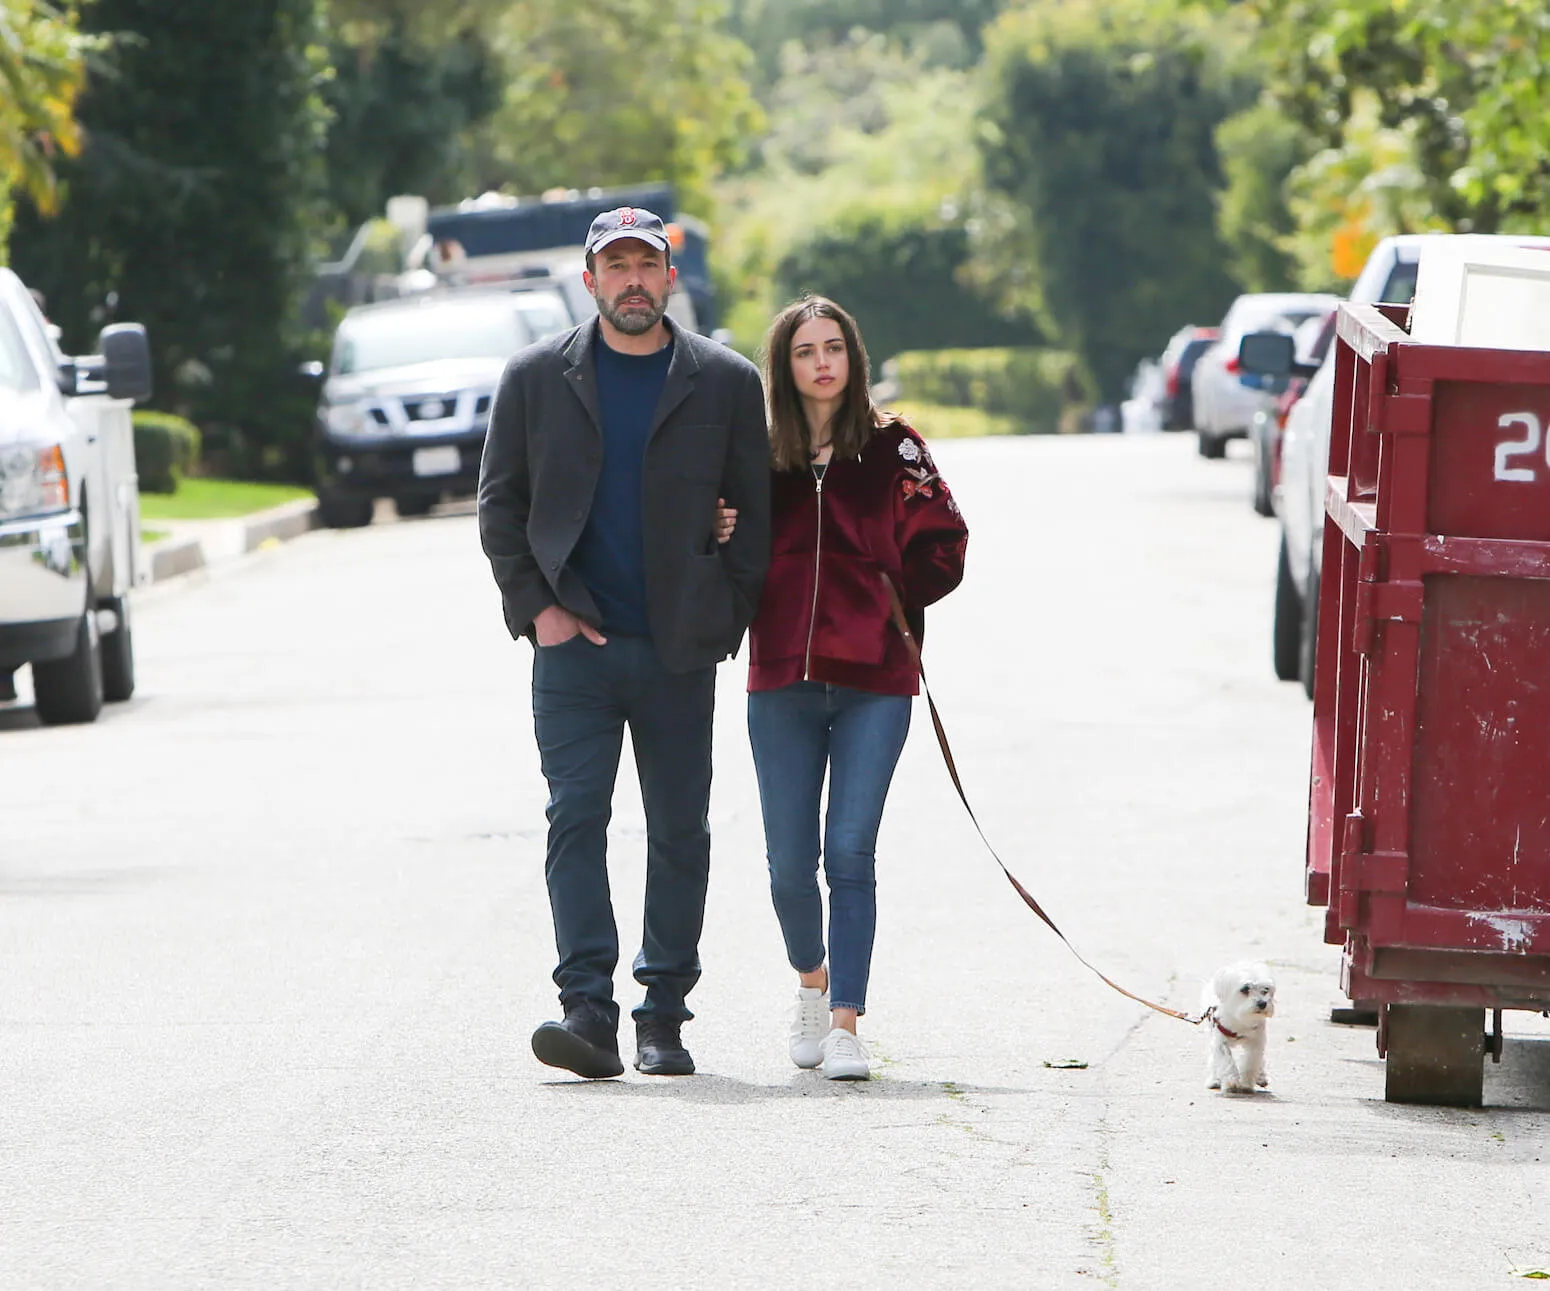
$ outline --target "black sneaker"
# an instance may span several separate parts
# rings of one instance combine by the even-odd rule
[[[535,1057],[544,1064],[567,1070],[588,1079],[604,1079],[623,1074],[623,1065],[619,1056],[616,1031],[597,1010],[589,1007],[567,1008],[563,1022],[544,1022],[533,1034],[531,1043]]]
[[[695,1073],[695,1066],[692,1057],[682,1044],[680,1036],[681,1022],[656,1017],[637,1019],[637,1056],[634,1063],[635,1068],[643,1074],[660,1075],[687,1075]]]

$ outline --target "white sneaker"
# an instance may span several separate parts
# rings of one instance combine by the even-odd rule
[[[798,987],[789,1036],[789,1053],[792,1061],[798,1068],[809,1069],[818,1067],[823,1060],[821,1044],[829,1023],[829,997],[827,991],[816,988]]]
[[[870,1069],[867,1050],[857,1036],[846,1029],[834,1027],[821,1042],[823,1076],[832,1080],[864,1080],[870,1078]]]

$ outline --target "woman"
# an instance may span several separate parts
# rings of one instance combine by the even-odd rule
[[[921,609],[951,591],[962,578],[967,529],[920,436],[896,415],[881,412],[872,404],[866,354],[853,319],[832,301],[812,296],[790,305],[771,323],[766,350],[773,474],[772,560],[750,636],[749,727],[762,804],[773,900],[791,964],[800,977],[788,1052],[799,1068],[819,1067],[830,1079],[867,1079],[870,1062],[855,1029],[865,1006],[875,926],[875,843],[887,791],[906,736],[920,678],[906,642],[891,621],[890,581],[918,635]],[[827,963],[817,871],[820,853],[820,800],[827,769],[830,790],[821,850],[829,896]]]

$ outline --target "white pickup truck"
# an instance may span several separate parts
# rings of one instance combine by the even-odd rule
[[[1272,627],[1273,664],[1278,679],[1300,681],[1312,697],[1314,651],[1333,394],[1336,345],[1332,343],[1302,396],[1288,414],[1282,444],[1281,474],[1273,504],[1282,528]],[[1348,297],[1353,304],[1408,304],[1413,297],[1422,250],[1446,238],[1550,248],[1550,238],[1513,235],[1462,235],[1433,233],[1390,236],[1379,241]]]
[[[14,672],[31,664],[36,712],[44,724],[93,721],[106,701],[126,700],[135,688],[129,595],[140,574],[139,500],[130,411],[133,402],[151,394],[151,363],[145,330],[135,324],[113,324],[101,332],[98,354],[73,358],[62,355],[52,330],[31,294],[14,273],[0,267],[0,702],[15,699]]]

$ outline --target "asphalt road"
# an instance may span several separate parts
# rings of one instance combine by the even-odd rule
[[[880,839],[880,925],[866,1035],[881,1063],[871,1084],[838,1086],[789,1066],[783,1039],[790,981],[769,903],[737,661],[722,667],[705,974],[686,1035],[702,1073],[689,1079],[564,1080],[531,1059],[528,1032],[556,1012],[543,862],[543,800],[527,697],[530,651],[507,640],[469,515],[314,535],[142,596],[135,625],[141,690],[92,728],[37,730],[24,710],[0,711],[0,1287],[179,1287],[1491,1287],[1549,1266],[1550,1032],[1540,1018],[1510,1013],[1507,1061],[1487,1070],[1487,1109],[1471,1112],[1387,1106],[1371,1031],[1330,1025],[1338,961],[1301,893],[1309,709],[1298,688],[1271,679],[1268,634],[1276,529],[1249,510],[1247,461],[1201,462],[1187,436],[947,442],[937,454],[972,527],[969,578],[931,617],[927,662],[973,803],[1002,855],[1089,956],[1134,989],[1194,1009],[1201,980],[1224,961],[1266,957],[1281,983],[1267,1095],[1227,1098],[1204,1089],[1201,1035],[1104,989],[1023,909],[978,841],[943,772],[921,704]],[[635,1002],[626,964],[639,932],[644,825],[627,753],[612,832],[614,893],[625,944],[620,999]]]

